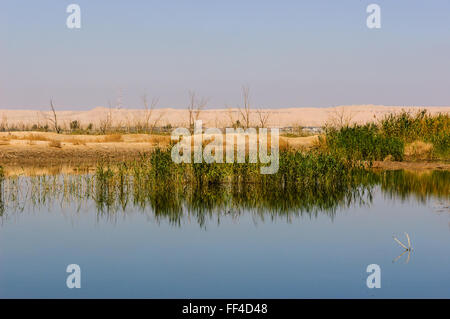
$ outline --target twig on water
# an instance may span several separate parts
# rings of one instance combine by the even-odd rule
[[[393,237],[394,240],[401,246],[406,250],[398,256],[392,261],[395,262],[402,256],[407,252],[408,252],[408,256],[406,262],[407,263],[408,263],[410,259],[410,255],[412,250],[411,241],[409,236],[408,233],[405,232],[406,238],[407,238],[408,246],[407,246],[400,241],[399,239],[394,236]]]

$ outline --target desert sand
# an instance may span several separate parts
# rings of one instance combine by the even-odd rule
[[[139,159],[143,154],[151,152],[155,147],[163,147],[168,145],[170,141],[170,136],[139,134],[115,135],[111,137],[119,136],[120,140],[113,139],[106,141],[108,136],[100,135],[76,135],[36,132],[0,132],[0,164],[3,168],[6,175],[37,175],[61,173],[71,173],[78,172],[83,173],[94,170],[99,161],[118,162],[125,160]],[[398,169],[421,170],[437,169],[450,170],[450,163],[419,161],[421,162],[404,162],[378,161],[372,166],[376,169]],[[280,147],[292,149],[308,149],[314,147],[318,140],[318,135],[303,137],[280,137]],[[54,141],[60,142],[55,146],[51,146]]]
[[[66,165],[80,167],[91,167],[99,161],[120,162],[118,161],[137,159],[145,153],[151,152],[156,147],[164,147],[169,145],[171,139],[169,135],[128,134],[98,135],[84,135],[58,134],[51,132],[0,132],[0,165],[8,167],[13,166],[41,167]],[[318,140],[318,135],[305,137],[280,137],[280,148],[305,149],[312,147]]]
[[[252,126],[258,126],[260,121],[260,114],[268,114],[267,127],[321,127],[333,119],[342,118],[346,121],[355,122],[360,124],[381,119],[389,113],[397,113],[403,110],[414,112],[425,109],[432,114],[450,112],[450,106],[419,107],[415,106],[406,107],[398,106],[354,105],[323,108],[291,108],[252,110],[250,120]],[[85,111],[56,111],[60,127],[68,129],[71,121],[78,120],[84,128],[92,123],[94,127],[99,127],[110,115],[113,126],[131,127],[143,119],[145,114],[144,109],[111,109],[103,107],[98,107]],[[11,109],[0,109],[0,125],[17,126],[38,124],[43,126],[51,123],[52,114],[48,109],[44,111]],[[217,109],[203,110],[198,118],[203,121],[203,125],[207,127],[229,127],[238,120],[242,120],[238,109]],[[160,108],[153,111],[150,122],[158,121],[157,126],[164,126],[169,124],[173,127],[187,127],[189,117],[187,109]]]

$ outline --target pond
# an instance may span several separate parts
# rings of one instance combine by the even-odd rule
[[[5,178],[0,185],[0,298],[450,298],[450,246],[449,171],[420,172],[388,171],[367,173],[345,188],[270,189],[253,185],[226,185],[206,187],[154,187],[144,191],[132,183],[112,188],[97,184],[92,175],[65,175]],[[81,270],[81,289],[69,289],[66,285],[68,264],[78,264]],[[381,270],[381,288],[369,289],[366,284],[367,265],[378,264]],[[393,240],[393,235],[406,244],[405,231],[411,237],[412,252],[407,252]]]

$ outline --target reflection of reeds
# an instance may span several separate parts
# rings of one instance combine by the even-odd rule
[[[107,217],[117,211],[125,211],[133,208],[145,211],[150,207],[155,219],[166,219],[177,225],[186,213],[194,217],[203,226],[206,220],[214,216],[218,219],[225,213],[236,218],[244,211],[249,211],[262,219],[282,217],[288,220],[295,216],[305,214],[314,216],[320,213],[328,214],[332,219],[338,208],[353,205],[366,205],[371,203],[373,186],[380,185],[383,191],[393,197],[405,198],[411,196],[423,200],[431,195],[441,198],[448,198],[449,192],[448,177],[449,171],[439,171],[421,175],[400,171],[388,171],[379,173],[368,171],[322,154],[280,153],[280,169],[276,175],[259,175],[259,163],[210,164],[173,164],[169,152],[163,149],[158,149],[151,155],[144,155],[138,160],[112,165],[105,163],[99,163],[94,174],[24,176],[0,178],[0,213],[22,210],[27,204],[38,207],[55,203],[81,206],[94,202],[100,215]]]
[[[447,198],[450,194],[450,185],[448,182],[450,179],[450,171],[434,171],[421,173],[399,170],[397,171],[384,171],[379,173],[381,188],[386,194],[392,197],[398,197],[405,199],[414,195],[415,198],[422,202],[425,202],[429,195],[433,195],[439,198]]]
[[[200,223],[204,223],[205,218],[213,212],[250,210],[262,216],[268,213],[274,216],[281,215],[300,214],[304,212],[312,213],[322,210],[333,215],[338,206],[356,202],[362,204],[366,202],[370,193],[369,182],[356,179],[356,175],[352,176],[343,164],[335,163],[331,158],[300,154],[292,156],[283,153],[281,171],[273,176],[259,174],[259,163],[225,164],[189,164],[177,165],[173,163],[169,151],[158,149],[149,156],[143,156],[140,160],[132,161],[113,166],[106,163],[99,164],[94,175],[71,175],[24,177],[19,177],[20,184],[11,183],[15,178],[8,179],[8,191],[15,188],[19,191],[29,189],[23,193],[30,194],[30,198],[6,195],[10,203],[22,204],[30,201],[34,204],[41,204],[62,197],[69,202],[76,202],[86,198],[95,202],[99,212],[113,212],[117,210],[124,210],[130,205],[144,209],[149,205],[157,218],[166,217],[174,223],[179,221],[185,209],[196,215]],[[294,174],[295,169],[287,169],[286,165],[296,165],[298,173]],[[373,174],[361,171],[362,175]]]

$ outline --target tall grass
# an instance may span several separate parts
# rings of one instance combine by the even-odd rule
[[[394,136],[400,138],[406,142],[411,142],[417,140],[422,140],[432,142],[435,137],[443,134],[444,133],[448,134],[450,131],[450,115],[448,114],[439,113],[435,115],[432,115],[424,110],[414,114],[409,112],[404,111],[398,114],[390,114],[380,121],[380,128],[383,134],[387,136]]]
[[[449,114],[441,114],[431,115],[425,111],[423,111],[413,114],[404,111],[398,114],[390,114],[383,119],[378,123],[373,123],[362,125],[357,124],[344,126],[339,128],[331,127],[326,127],[326,138],[322,141],[331,153],[347,159],[372,160],[383,160],[389,157],[395,160],[403,160],[405,153],[405,145],[417,141],[432,143],[432,158],[448,159],[450,155],[450,118]]]
[[[134,185],[145,187],[149,185],[157,185],[171,189],[175,185],[188,185],[199,187],[230,184],[238,187],[243,184],[256,184],[267,185],[269,189],[305,188],[326,187],[331,189],[341,187],[350,181],[352,173],[363,168],[353,163],[334,156],[330,154],[284,151],[280,152],[279,170],[276,174],[268,175],[259,174],[262,163],[236,163],[231,164],[221,163],[188,163],[176,164],[172,161],[170,148],[157,149],[151,153],[143,155],[140,159],[115,165],[102,164],[97,167],[96,176],[103,184],[107,184],[111,181],[123,180],[129,178],[133,181]]]
[[[406,143],[410,143],[416,141],[428,142],[433,144],[433,154],[435,157],[446,158],[450,157],[450,115],[447,113],[439,113],[435,115],[431,115],[424,110],[413,114],[406,111],[396,115],[392,114],[386,116],[380,123],[380,129],[384,136],[401,138]]]
[[[373,124],[359,125],[350,126],[346,126],[339,129],[333,128],[327,128],[326,133],[326,143],[329,150],[332,154],[351,160],[383,160],[390,155],[394,160],[401,161],[404,155],[404,141],[400,138],[396,136],[386,136],[377,125]]]

